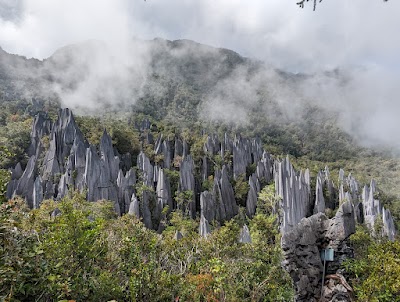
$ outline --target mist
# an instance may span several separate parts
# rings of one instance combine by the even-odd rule
[[[160,97],[166,91],[163,85],[148,86],[150,76],[164,67],[163,74],[170,74],[172,78],[185,80],[179,69],[172,67],[168,59],[156,57],[166,46],[162,42],[156,51],[143,41],[159,37],[172,40],[185,38],[209,45],[231,49],[255,61],[264,61],[263,67],[256,72],[241,64],[212,87],[205,96],[201,116],[208,119],[247,124],[250,108],[257,106],[272,118],[274,111],[269,107],[272,100],[288,121],[297,119],[305,103],[313,103],[336,115],[340,126],[367,146],[383,145],[400,149],[399,119],[400,107],[399,97],[400,62],[398,56],[400,49],[400,40],[396,38],[400,22],[398,15],[400,3],[396,1],[354,0],[323,1],[314,13],[311,8],[299,9],[292,0],[254,1],[248,3],[241,1],[172,1],[150,0],[146,1],[108,0],[96,1],[0,0],[0,46],[8,52],[41,59],[44,67],[34,73],[43,79],[51,76],[51,86],[45,85],[42,90],[53,91],[59,95],[64,107],[95,109],[106,102],[110,108],[120,108],[134,103],[151,89],[151,93]],[[168,52],[177,61],[193,56],[200,60],[216,53],[213,48],[188,45]],[[207,77],[219,71],[226,62],[222,59],[203,71],[205,76],[195,78],[208,86]],[[302,81],[283,79],[277,70],[281,70]],[[259,105],[260,92],[265,103]]]

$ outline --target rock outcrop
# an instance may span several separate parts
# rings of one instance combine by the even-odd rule
[[[375,235],[379,235],[386,236],[393,241],[396,233],[393,219],[391,214],[389,210],[385,208],[379,200],[375,199],[376,187],[375,181],[372,180],[369,187],[367,186],[364,187],[362,195],[362,201],[364,217],[365,222],[368,227]],[[381,221],[382,227],[380,231],[379,229],[379,224],[377,227],[377,221]],[[381,234],[376,234],[376,230],[381,232]]]
[[[310,177],[308,169],[303,173],[302,171],[298,174],[294,169],[288,157],[279,163],[279,161],[275,162],[275,168],[274,173],[276,194],[281,200],[281,208],[283,212],[281,219],[281,230],[285,232],[289,231],[299,223],[302,218],[309,216],[312,211],[312,206],[310,198]]]
[[[168,206],[169,211],[179,209],[193,219],[200,216],[203,222],[202,234],[206,234],[208,223],[222,223],[235,217],[239,212],[239,207],[232,184],[244,176],[248,178],[248,191],[246,201],[246,215],[251,218],[256,214],[258,195],[264,186],[274,181],[276,197],[281,200],[277,207],[281,209],[280,226],[282,234],[290,232],[305,218],[315,213],[325,213],[327,208],[334,210],[338,203],[345,204],[350,203],[357,222],[365,221],[371,230],[375,231],[379,225],[378,221],[382,221],[382,234],[393,241],[395,234],[394,222],[390,212],[375,198],[376,192],[375,183],[365,187],[361,195],[357,180],[350,174],[346,177],[343,169],[339,171],[339,190],[335,187],[327,167],[317,175],[315,192],[311,192],[310,175],[308,170],[296,172],[288,158],[281,161],[276,160],[264,150],[259,139],[252,140],[236,135],[233,140],[226,133],[222,138],[214,134],[207,136],[203,146],[203,156],[196,164],[190,152],[191,146],[178,135],[171,140],[160,134],[155,141],[152,132],[156,127],[147,119],[135,124],[140,136],[142,144],[155,144],[151,159],[142,151],[138,154],[136,167],[131,167],[133,154],[120,155],[113,145],[110,136],[105,129],[98,146],[89,145],[76,123],[72,112],[68,109],[61,109],[56,122],[52,123],[46,114],[40,113],[34,118],[31,135],[31,143],[27,151],[30,158],[24,170],[19,162],[11,172],[11,179],[7,188],[7,199],[19,195],[24,197],[31,208],[38,208],[44,199],[60,200],[70,192],[76,191],[87,194],[87,200],[94,201],[104,199],[113,201],[117,215],[128,213],[142,219],[146,227],[160,230],[164,227],[165,213],[164,209]],[[178,191],[180,195],[175,198],[169,176],[179,174]],[[208,189],[202,189],[202,185]]]
[[[323,213],[317,213],[307,218],[303,218],[296,226],[289,231],[284,233],[282,239],[282,245],[285,260],[283,263],[285,268],[289,273],[293,280],[296,292],[296,301],[308,301],[306,302],[318,301],[321,297],[322,281],[324,267],[324,263],[321,259],[321,250],[328,248],[332,248],[335,252],[334,261],[327,264],[326,271],[330,274],[340,273],[339,270],[340,265],[346,258],[351,256],[352,251],[347,242],[348,237],[355,232],[355,218],[353,206],[350,202],[345,202],[339,209],[336,215],[332,219],[328,219]],[[350,301],[350,293],[344,290],[341,295],[347,298],[341,301]]]
[[[181,192],[190,191],[192,196],[191,199],[187,201],[187,205],[182,205],[182,210],[184,213],[188,213],[191,218],[195,218],[196,214],[195,190],[194,167],[194,163],[191,155],[186,155],[188,156],[184,156],[180,166],[180,172],[179,189]]]
[[[250,243],[252,242],[250,232],[248,227],[246,226],[248,225],[244,225],[241,230],[240,233],[239,238],[239,242],[242,243]]]
[[[205,238],[211,233],[210,226],[207,220],[204,216],[201,216],[199,228],[199,234],[200,236]]]

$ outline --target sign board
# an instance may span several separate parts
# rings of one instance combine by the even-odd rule
[[[331,248],[326,249],[322,250],[320,254],[321,256],[321,260],[324,261],[333,261],[334,259],[334,250]]]

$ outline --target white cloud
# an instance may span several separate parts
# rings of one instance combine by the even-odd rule
[[[75,0],[0,0],[0,46],[9,52],[21,54],[30,57],[45,58],[64,45],[90,39],[96,39],[111,42],[118,41],[118,45],[132,37],[150,39],[157,37],[172,39],[188,38],[203,43],[235,50],[244,55],[263,60],[274,66],[292,71],[313,72],[345,66],[348,70],[357,67],[352,74],[353,82],[344,88],[334,81],[323,76],[319,82],[314,78],[305,92],[326,107],[341,112],[344,127],[349,130],[356,128],[370,139],[388,142],[400,141],[397,131],[400,127],[397,117],[400,107],[398,100],[400,89],[398,84],[400,77],[400,41],[398,37],[400,1],[392,0],[385,3],[380,0],[324,0],[314,13],[310,4],[304,9],[297,8],[295,0],[254,0],[250,1],[236,0],[89,0],[82,1]],[[119,81],[123,81],[123,66],[130,53],[124,53],[121,60],[117,60],[115,69],[120,71]],[[100,74],[107,79],[107,69],[101,68]],[[128,66],[137,66],[133,59],[129,59]],[[69,96],[76,102],[81,94]],[[92,89],[96,90],[95,82],[90,82]]]

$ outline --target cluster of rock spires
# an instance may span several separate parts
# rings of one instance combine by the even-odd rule
[[[113,146],[111,138],[105,130],[98,148],[88,143],[79,129],[70,110],[62,109],[54,123],[43,113],[38,114],[33,121],[30,146],[27,151],[30,158],[24,170],[19,162],[12,171],[11,180],[7,189],[7,198],[18,195],[24,197],[31,208],[38,208],[44,199],[60,200],[71,191],[75,190],[86,193],[87,200],[94,201],[104,199],[113,201],[116,212],[120,215],[128,213],[142,219],[147,228],[163,231],[166,211],[179,209],[189,217],[200,217],[199,234],[206,238],[211,232],[211,224],[227,221],[238,214],[239,208],[232,183],[247,175],[249,187],[246,203],[246,213],[251,219],[256,213],[258,194],[266,184],[274,182],[276,195],[279,199],[278,210],[282,235],[282,245],[285,255],[285,266],[292,277],[296,288],[296,301],[316,301],[320,296],[322,269],[320,251],[327,247],[334,248],[337,256],[330,266],[330,274],[338,275],[341,261],[352,254],[347,244],[347,239],[355,230],[355,222],[364,222],[373,232],[377,231],[375,225],[379,218],[382,222],[381,234],[394,241],[395,231],[392,215],[376,198],[376,186],[374,180],[361,191],[358,183],[351,174],[346,178],[343,169],[339,172],[338,188],[332,181],[327,167],[316,176],[315,193],[312,189],[309,170],[297,172],[288,159],[276,160],[262,148],[261,140],[252,140],[236,136],[232,140],[226,133],[221,141],[214,135],[208,135],[203,147],[204,155],[200,165],[196,165],[190,153],[190,147],[183,139],[176,137],[171,141],[160,136],[155,140],[150,132],[151,124],[149,119],[135,125],[144,143],[154,144],[154,155],[160,160],[153,162],[143,151],[138,154],[136,166],[132,167],[131,154],[121,155]],[[343,285],[331,284],[330,288],[323,291],[324,296],[350,297]],[[181,199],[175,198],[169,175],[171,170],[179,171],[178,191],[182,193]],[[245,243],[252,242],[248,226],[243,226],[239,241]],[[340,205],[339,210],[331,220],[324,215],[328,209],[335,210]],[[212,182],[204,192],[201,188],[204,181]],[[223,161],[218,167],[213,160],[217,155]],[[176,239],[183,237],[179,232]],[[48,137],[48,146],[44,143]]]

